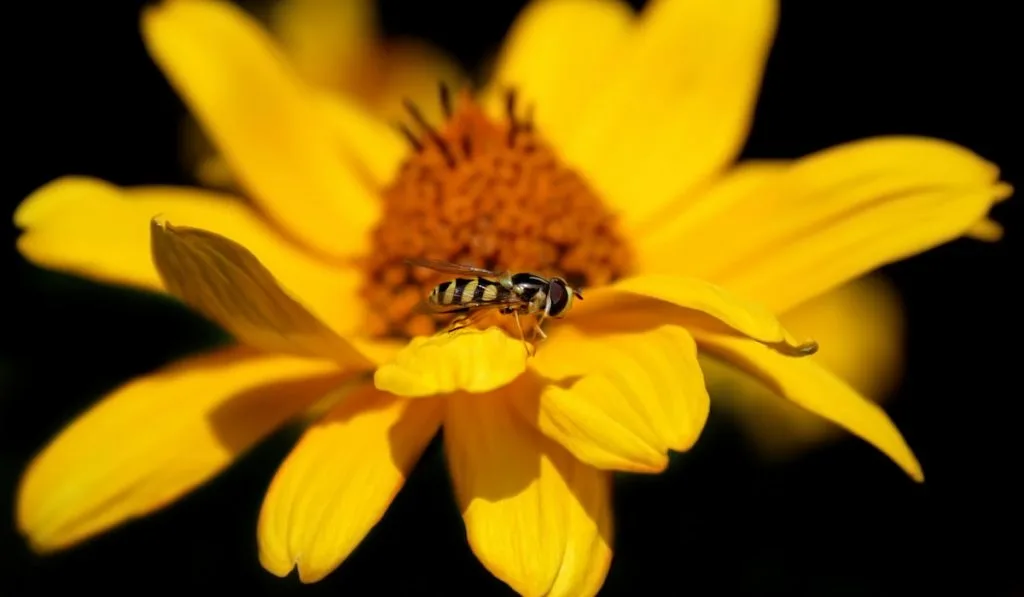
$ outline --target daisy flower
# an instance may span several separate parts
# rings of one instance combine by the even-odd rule
[[[297,71],[314,86],[346,96],[385,120],[394,121],[407,115],[404,103],[410,99],[431,122],[443,117],[437,97],[438,82],[454,87],[467,80],[453,60],[435,48],[416,39],[384,39],[376,21],[373,3],[366,0],[279,0],[259,13]],[[789,329],[813,336],[826,349],[815,354],[817,361],[874,402],[884,401],[901,375],[903,355],[903,316],[898,293],[880,274],[871,274],[840,286],[780,314],[780,320]],[[770,459],[786,459],[842,435],[841,428],[786,401],[774,399],[769,388],[713,360],[706,360],[704,371],[711,398],[736,419],[761,454]],[[206,141],[202,142],[205,155],[195,169],[198,180],[209,186],[233,189],[230,168]],[[190,121],[187,150],[195,154],[198,129]]]
[[[325,398],[337,402],[304,433],[271,482],[258,521],[259,560],[270,572],[316,582],[340,564],[384,513],[428,442],[440,429],[469,544],[484,566],[521,595],[591,595],[600,590],[612,558],[611,472],[657,473],[667,466],[669,451],[685,451],[697,441],[710,407],[698,353],[709,354],[757,377],[776,394],[845,428],[878,448],[918,482],[924,478],[918,461],[885,413],[811,358],[817,344],[787,332],[775,315],[885,264],[987,226],[990,206],[1010,193],[993,165],[953,143],[916,137],[869,138],[795,160],[732,164],[745,136],[778,10],[771,0],[653,2],[640,14],[608,0],[540,0],[516,20],[488,87],[438,98],[445,121],[432,123],[412,105],[404,137],[354,104],[305,84],[260,24],[232,5],[216,1],[174,0],[146,9],[141,20],[147,47],[232,169],[246,199],[192,188],[123,188],[81,176],[53,181],[29,197],[15,213],[21,253],[42,266],[171,294],[234,335],[239,345],[193,356],[119,387],[61,432],[30,464],[18,490],[17,524],[38,551],[58,550],[167,504],[215,475],[261,438]],[[407,266],[407,258],[427,258],[564,277],[586,297],[545,329],[548,337],[529,359],[508,317],[450,334],[416,307],[443,275]]]
[[[455,88],[468,79],[449,56],[430,45],[414,39],[385,39],[379,29],[373,3],[368,0],[279,0],[257,13],[280,44],[296,71],[310,84],[344,96],[373,112],[381,120],[396,121],[408,115],[404,103],[411,100],[431,123],[444,116],[437,98],[438,82]],[[779,316],[786,328],[814,337],[825,349],[814,354],[817,361],[874,402],[884,401],[901,375],[903,355],[903,315],[898,293],[880,274],[872,274],[847,283],[786,311]],[[786,401],[774,399],[771,389],[713,360],[705,360],[704,372],[712,399],[736,419],[761,454],[770,459],[784,459],[841,436],[841,428]],[[198,180],[207,186],[236,189],[228,166],[190,119],[186,132],[187,162],[192,163],[198,146],[204,155],[194,169]],[[318,408],[310,416],[320,416]]]

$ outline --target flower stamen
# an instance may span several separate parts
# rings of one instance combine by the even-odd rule
[[[455,168],[455,158],[450,148],[445,140],[427,120],[417,106],[407,99],[402,103],[419,126],[436,146],[443,156],[446,162],[450,168]],[[441,88],[446,89],[446,87]]]
[[[364,261],[366,275],[361,294],[371,307],[366,332],[372,336],[405,338],[431,334],[447,326],[451,318],[426,314],[418,308],[433,286],[455,276],[409,266],[407,259],[425,258],[476,266],[495,271],[531,272],[544,276],[561,276],[575,287],[601,286],[628,274],[632,266],[631,250],[617,229],[616,215],[611,213],[582,176],[563,163],[534,127],[532,105],[521,115],[514,89],[505,94],[504,119],[491,119],[466,90],[454,96],[442,85],[439,96],[445,123],[433,126],[411,102],[404,103],[416,127],[399,126],[413,149],[393,181],[383,191],[383,216],[372,234],[372,251]],[[473,321],[479,326],[498,324],[518,338],[511,316]]]

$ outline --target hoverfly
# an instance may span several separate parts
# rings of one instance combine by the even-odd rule
[[[460,277],[440,283],[432,289],[425,302],[427,309],[436,314],[458,314],[448,327],[449,333],[468,326],[480,315],[495,310],[504,315],[513,314],[524,347],[531,357],[533,352],[527,343],[520,319],[521,315],[534,315],[538,317],[530,339],[531,345],[539,334],[543,340],[547,337],[541,327],[546,318],[561,318],[571,309],[574,298],[583,300],[580,290],[572,288],[562,277],[547,278],[531,273],[496,272],[477,267],[429,259],[406,259],[409,265],[423,267],[444,273],[469,275],[474,276],[469,278]]]

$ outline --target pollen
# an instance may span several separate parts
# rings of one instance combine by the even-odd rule
[[[529,272],[544,276],[560,276],[585,293],[585,289],[605,285],[629,273],[632,262],[631,251],[617,229],[617,221],[585,179],[563,162],[534,126],[531,109],[519,110],[514,92],[507,93],[504,119],[490,119],[467,91],[460,93],[454,101],[443,86],[440,98],[446,121],[437,126],[428,123],[416,106],[406,103],[415,128],[400,126],[413,149],[393,181],[383,191],[383,217],[372,233],[371,252],[365,259],[365,278],[361,293],[370,306],[366,332],[371,336],[405,338],[430,334],[446,328],[452,317],[427,313],[423,302],[435,285],[458,276],[410,266],[406,259],[425,258],[475,266],[493,271]],[[511,315],[484,320],[514,331]]]

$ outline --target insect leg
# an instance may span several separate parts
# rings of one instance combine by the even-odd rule
[[[541,312],[535,325],[533,332],[531,341],[535,341],[539,334],[542,340],[546,340],[547,336],[541,327],[547,315],[546,312]]]
[[[521,337],[521,341],[529,357],[535,356],[534,355],[531,344],[527,343],[524,332],[522,327],[520,318],[518,310],[512,312],[514,316],[517,327]]]

